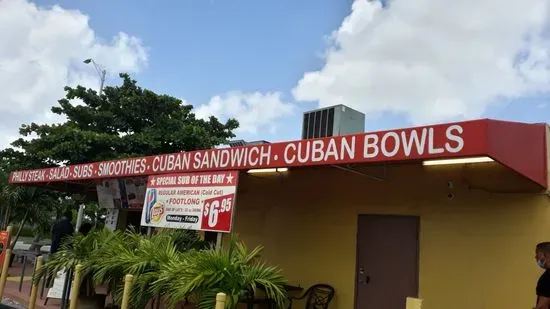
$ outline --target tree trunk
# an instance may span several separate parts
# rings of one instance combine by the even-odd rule
[[[2,223],[2,230],[5,230],[9,224],[9,220],[11,208],[11,203],[8,202],[7,205],[4,216],[4,219]]]
[[[0,207],[0,230],[5,230],[4,223],[4,212],[6,211],[7,206],[5,204],[1,204]],[[6,207],[4,207],[5,205]]]
[[[32,208],[28,208],[22,220],[19,225],[18,229],[12,242],[11,241],[10,249],[13,250],[17,242],[21,232],[26,222],[31,209]]]
[[[35,251],[39,253],[42,246],[38,244],[40,242],[41,238],[41,236],[39,232],[36,232],[35,237],[34,235],[33,242],[29,250],[31,251]]]
[[[4,201],[0,201],[0,230],[5,230],[4,223],[4,214],[7,209],[8,205],[7,204],[4,199]]]

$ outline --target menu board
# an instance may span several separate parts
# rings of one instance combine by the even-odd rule
[[[98,183],[96,187],[98,198],[99,208],[110,209],[120,208],[121,204],[121,197],[120,186],[118,180],[114,179],[115,180],[103,180]]]
[[[140,177],[142,178],[129,178],[125,179],[121,184],[121,191],[123,191],[126,198],[123,202],[122,207],[132,209],[142,209],[147,187],[147,178]]]
[[[147,178],[143,177],[136,178],[101,180],[96,187],[98,196],[98,200],[100,208],[109,209],[142,209],[147,186]]]

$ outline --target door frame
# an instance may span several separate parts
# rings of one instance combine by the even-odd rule
[[[419,215],[385,214],[376,214],[360,213],[357,214],[356,241],[355,266],[354,284],[355,288],[354,295],[354,309],[357,309],[359,286],[358,287],[359,261],[359,237],[360,221],[361,217],[405,217],[415,219],[416,223],[416,237],[417,241],[416,260],[416,293],[415,297],[419,297],[420,284],[419,280],[420,276],[420,239],[421,221]]]

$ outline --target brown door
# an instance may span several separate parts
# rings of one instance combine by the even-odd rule
[[[418,290],[419,218],[410,216],[360,215],[358,219],[357,248],[357,265],[355,309],[405,309],[406,297],[417,297]]]

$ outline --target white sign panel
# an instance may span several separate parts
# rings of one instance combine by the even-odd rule
[[[118,180],[104,180],[97,184],[96,187],[98,198],[98,203],[100,208],[113,209],[120,207],[121,201],[120,186]]]
[[[66,271],[59,271],[54,279],[53,286],[49,289],[47,294],[47,298],[56,299],[61,299],[62,297],[64,284],[65,284],[66,275]],[[70,295],[68,295],[67,299],[70,299]],[[71,286],[71,291],[72,289],[72,284]]]
[[[142,226],[224,232],[230,232],[231,230],[238,178],[238,171],[174,174],[154,176],[150,176],[148,182],[141,222]]]

